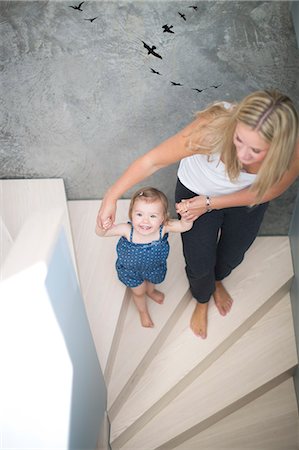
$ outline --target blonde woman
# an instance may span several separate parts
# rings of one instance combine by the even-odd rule
[[[184,220],[194,221],[192,229],[182,235],[184,256],[186,263],[186,272],[192,294],[197,301],[196,306],[191,318],[190,326],[195,335],[203,338],[207,337],[208,302],[212,296],[221,315],[225,315],[231,310],[232,300],[221,281],[243,260],[245,253],[256,237],[269,201],[279,196],[295,181],[299,173],[298,115],[292,102],[287,96],[275,90],[256,91],[238,103],[216,103],[199,113],[194,121],[181,131],[134,161],[118,180],[112,185],[105,195],[97,219],[98,226],[108,230],[114,222],[117,200],[130,188],[160,169],[176,162],[180,161],[176,193],[177,211]]]

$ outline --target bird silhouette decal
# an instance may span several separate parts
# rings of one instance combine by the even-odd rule
[[[142,42],[144,46],[148,51],[148,55],[151,54],[156,57],[162,59],[162,56],[155,52],[156,46],[153,46],[151,47],[143,41]]]
[[[163,33],[167,32],[169,33],[173,33],[174,35],[174,31],[170,30],[173,28],[173,25],[168,26],[167,24],[166,24],[162,26],[163,29]]]
[[[150,68],[151,72],[155,74],[161,75],[162,74],[152,68]]]
[[[213,85],[209,86],[212,87],[216,89],[222,85],[220,84],[218,85]]]
[[[189,6],[189,8],[193,8],[195,11],[199,8],[196,6]]]
[[[186,17],[185,14],[184,14],[180,12],[177,13],[186,21]]]
[[[180,83],[177,83],[172,81],[169,82],[174,86],[184,86]]]
[[[84,20],[89,21],[92,23],[92,22],[98,18],[98,15],[97,17],[84,19]]]
[[[194,90],[198,92],[199,93],[203,92],[205,89],[192,88],[192,90]]]
[[[69,7],[73,8],[74,9],[82,12],[83,10],[82,11],[81,7],[85,2],[84,1],[82,2],[77,6],[76,5],[74,6],[70,5]]]

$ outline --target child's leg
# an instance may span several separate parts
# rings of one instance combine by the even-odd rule
[[[142,284],[134,288],[131,288],[133,296],[133,300],[139,313],[142,326],[145,327],[153,327],[154,325],[148,311],[147,306],[145,294],[146,294],[146,282],[143,282]]]
[[[148,281],[145,281],[146,285],[146,294],[153,300],[157,303],[162,304],[164,300],[164,294],[156,289],[154,284]]]

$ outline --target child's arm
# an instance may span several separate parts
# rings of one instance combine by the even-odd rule
[[[95,232],[98,236],[105,237],[120,236],[124,236],[128,239],[130,232],[130,225],[126,223],[122,223],[120,224],[114,225],[110,228],[107,230],[101,228],[96,224]]]
[[[193,221],[187,221],[182,218],[180,220],[176,219],[172,219],[168,221],[166,225],[164,227],[165,233],[168,232],[173,232],[182,233],[191,229],[193,225]]]

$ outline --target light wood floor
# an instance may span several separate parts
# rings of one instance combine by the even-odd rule
[[[195,337],[188,326],[195,302],[189,291],[185,274],[180,237],[174,234],[170,240],[171,249],[166,280],[159,286],[165,294],[164,305],[149,302],[150,313],[155,323],[154,329],[145,329],[140,326],[138,315],[125,288],[117,279],[114,267],[116,239],[96,237],[93,232],[99,202],[95,201],[68,202],[80,276],[87,309],[108,388],[108,414],[111,425],[110,441],[113,449],[134,449],[143,450],[169,448],[218,450],[228,448],[249,448],[258,450],[295,449],[298,444],[298,417],[292,375],[297,359],[289,294],[289,289],[293,273],[288,237],[259,237],[247,253],[243,263],[224,281],[234,300],[232,312],[223,318],[212,303],[209,309],[209,336],[205,341]],[[127,220],[128,201],[118,201],[119,220]],[[273,427],[279,424],[279,432],[273,433]],[[257,408],[259,412],[259,421],[254,415]],[[91,259],[96,267],[90,264]]]
[[[153,449],[220,450],[224,449],[279,450],[298,450],[298,412],[292,376],[297,360],[289,292],[293,271],[288,237],[259,237],[247,253],[243,262],[224,282],[234,300],[232,311],[225,317],[220,316],[214,305],[210,303],[208,337],[205,341],[195,337],[188,326],[195,302],[190,293],[185,273],[180,236],[171,235],[167,277],[160,287],[165,294],[165,304],[148,303],[155,325],[153,329],[142,328],[128,291],[117,279],[115,268],[117,238],[100,238],[94,233],[96,216],[101,201],[68,201],[67,208],[63,180],[4,180],[0,182],[1,196],[0,213],[1,262],[7,259],[24,223],[32,213],[46,213],[51,207],[62,213],[62,221],[77,269],[88,318],[100,363],[108,389],[108,417],[111,424],[110,439],[112,449],[129,449],[148,450]],[[126,221],[129,201],[118,201],[118,221]]]

